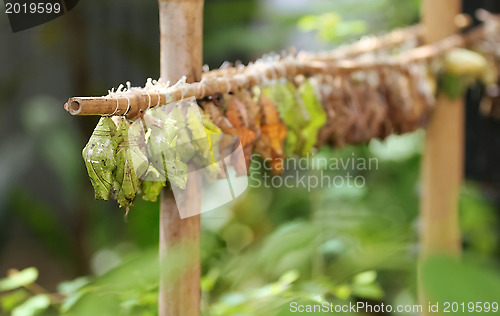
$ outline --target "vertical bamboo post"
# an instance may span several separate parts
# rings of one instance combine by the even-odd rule
[[[422,165],[421,229],[420,236],[420,262],[433,254],[444,254],[459,257],[461,252],[461,241],[458,224],[458,204],[459,190],[463,174],[464,126],[464,100],[451,100],[443,95],[439,95],[436,107],[426,131],[425,142],[425,150]],[[455,16],[461,12],[461,0],[423,0],[423,22],[426,34],[425,39],[427,43],[432,43],[444,38],[456,32]],[[420,297],[424,300],[425,293],[420,292]],[[419,288],[422,290],[422,283]]]
[[[181,219],[171,189],[165,189],[162,193],[160,208],[160,263],[161,269],[159,303],[159,316],[200,316],[200,301],[201,297],[200,284],[200,215]],[[202,44],[203,0],[158,0],[159,4],[161,44],[161,78],[166,81],[175,82],[186,74],[188,82],[201,80],[202,58]],[[188,180],[188,198],[186,203],[191,203],[190,208],[200,205],[200,179],[190,176]],[[179,252],[174,250],[176,245],[183,247],[182,251],[188,254],[189,262],[179,261],[173,256],[169,261],[169,254]],[[173,276],[164,271],[173,271],[177,272]]]

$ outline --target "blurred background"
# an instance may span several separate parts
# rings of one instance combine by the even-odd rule
[[[83,0],[69,13],[42,26],[12,34],[5,14],[0,14],[0,176],[0,278],[10,269],[36,268],[37,286],[49,292],[57,292],[71,298],[60,305],[56,295],[44,315],[56,315],[59,311],[88,316],[98,308],[102,315],[156,315],[157,277],[154,266],[158,244],[158,204],[137,200],[128,215],[113,202],[96,201],[80,154],[97,122],[98,117],[72,117],[64,111],[63,104],[70,96],[105,95],[109,89],[127,81],[138,87],[159,75],[159,44],[157,1],[108,0]],[[364,173],[368,184],[362,189],[343,188],[301,189],[252,189],[233,203],[203,215],[202,252],[203,315],[288,315],[288,302],[357,302],[411,304],[416,302],[415,266],[417,254],[419,170],[424,131],[419,131],[410,135],[394,136],[383,142],[375,140],[366,145],[340,149],[322,148],[316,157],[376,157],[380,168]],[[227,60],[247,63],[270,51],[280,52],[290,47],[312,51],[333,48],[342,43],[354,41],[366,33],[377,34],[419,22],[420,0],[206,0],[204,23],[204,62],[214,69]],[[460,216],[465,256],[473,263],[465,268],[475,273],[477,263],[495,268],[499,255],[500,121],[479,115],[478,105],[481,88],[475,88],[469,93],[467,108],[467,179],[460,198]],[[7,315],[33,294],[28,287],[0,296],[2,315]],[[500,9],[496,1],[470,1],[463,3],[471,14],[477,8]],[[485,293],[500,289],[484,287]],[[499,278],[493,271],[487,278]],[[36,303],[29,311],[34,315]],[[172,262],[179,260],[172,254]]]

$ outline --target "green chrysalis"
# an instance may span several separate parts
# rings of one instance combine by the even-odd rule
[[[187,162],[191,157],[195,150],[189,148],[191,145],[189,141],[184,143],[186,138],[185,133],[181,130],[185,130],[185,121],[182,120],[182,112],[178,113],[176,107],[167,115],[162,108],[150,112],[150,114],[164,122],[164,126],[160,127],[156,126],[150,126],[151,133],[148,142],[148,146],[151,162],[161,175],[167,177],[172,185],[182,189],[186,188],[187,176]],[[180,141],[181,137],[184,140]]]
[[[193,141],[192,142],[196,150],[196,154],[193,158],[193,162],[197,167],[201,169],[208,181],[215,181],[221,171],[219,160],[219,153],[218,151],[219,143],[222,138],[222,131],[214,124],[206,118],[201,116],[197,105],[193,104],[188,109],[188,116],[187,118],[188,126],[191,132]]]
[[[165,180],[164,179],[157,169],[150,165],[147,171],[145,176],[145,180],[141,184],[142,196],[143,200],[154,202],[157,201],[158,196],[163,188],[166,186]]]
[[[139,177],[144,175],[148,168],[149,163],[147,158],[139,147],[138,140],[140,136],[140,130],[135,127],[129,131],[129,126],[126,119],[121,119],[115,136],[117,144],[119,144],[116,153],[116,165],[114,187],[115,194],[120,207],[128,207],[132,204],[140,185]],[[134,135],[135,131],[138,135]]]
[[[116,140],[113,137],[116,131],[116,126],[110,117],[101,117],[93,133],[84,149],[83,148],[82,154],[90,179],[95,191],[95,198],[101,200],[108,200],[111,194],[114,177],[113,173],[116,167],[115,158],[115,152],[117,148]]]
[[[311,152],[317,141],[318,135],[319,130],[323,127],[327,120],[327,116],[313,86],[310,81],[311,80],[307,80],[300,86],[299,90],[302,100],[309,115],[310,120],[307,126],[302,130],[303,142],[301,150],[301,154],[304,156]]]
[[[302,137],[302,131],[309,121],[309,115],[303,103],[298,101],[298,93],[296,88],[290,81],[285,83],[280,83],[264,89],[263,91],[277,106],[281,117],[287,128],[287,137],[285,141],[285,153],[289,156],[300,152],[300,147],[303,142]]]

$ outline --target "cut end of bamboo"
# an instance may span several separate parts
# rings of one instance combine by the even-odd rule
[[[74,98],[71,98],[65,103],[64,108],[72,115],[79,115],[81,112],[81,104],[78,99]]]

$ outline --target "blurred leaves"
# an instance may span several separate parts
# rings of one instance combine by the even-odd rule
[[[33,154],[33,142],[19,135],[12,135],[10,139],[1,144],[0,149],[0,220],[5,214],[7,201],[10,197],[9,195],[19,180],[20,176],[26,173]]]
[[[307,15],[301,18],[298,22],[298,28],[303,31],[314,31],[318,32],[319,40],[326,42],[330,42],[350,36],[355,35],[360,35],[366,33],[368,27],[365,22],[360,20],[344,21],[339,14],[332,12],[328,12],[317,16],[311,15]]]
[[[47,309],[50,305],[50,297],[45,294],[41,294],[32,297],[27,300],[12,311],[12,316],[32,316],[40,314],[43,311]]]
[[[18,189],[11,197],[10,205],[17,216],[22,220],[53,254],[65,259],[69,256],[73,254],[72,245],[69,237],[69,233],[63,226],[63,225],[55,215],[52,207],[37,199],[24,190]]]
[[[19,271],[13,270],[9,271],[9,276],[0,280],[0,292],[12,291],[0,296],[0,300],[3,312],[11,312],[11,316],[33,316],[39,314],[51,306],[51,297],[46,293],[42,293],[44,290],[34,283],[38,278],[38,269],[32,267]],[[26,290],[28,289],[32,292],[36,292],[37,294],[30,296]]]
[[[157,294],[159,274],[157,249],[143,250],[140,254],[134,255],[129,258],[121,265],[93,281],[88,284],[86,279],[80,280],[76,280],[69,284],[66,284],[66,288],[69,292],[69,296],[63,305],[63,315],[79,316],[90,315],[155,315],[157,300]],[[182,259],[181,257],[173,255],[171,260]]]
[[[33,283],[37,280],[38,276],[38,271],[35,267],[30,267],[18,272],[13,272],[6,278],[0,280],[0,291],[8,291],[22,287],[26,286]]]
[[[498,229],[499,222],[496,209],[492,203],[486,200],[477,187],[470,183],[462,188],[459,202],[460,220],[460,225],[466,247],[478,257],[484,259],[494,256],[498,249],[498,240],[499,242]]]
[[[491,303],[500,301],[500,275],[495,270],[471,263],[465,263],[453,258],[441,257],[436,257],[428,259],[422,266],[423,285],[433,302],[441,302],[440,306],[445,302],[457,302],[460,304],[463,302],[489,302]],[[455,315],[465,315],[470,313],[459,311]]]
[[[22,117],[24,127],[29,137],[35,140],[36,145],[36,149],[40,151],[45,162],[57,175],[60,179],[62,183],[61,188],[66,193],[62,195],[69,204],[74,201],[80,188],[82,181],[82,177],[85,175],[80,156],[81,149],[79,143],[74,140],[80,139],[76,129],[63,115],[66,115],[53,106],[59,104],[59,100],[48,96],[41,95],[28,100],[23,108]]]
[[[19,290],[4,294],[1,296],[0,301],[2,309],[2,311],[6,312],[10,312],[11,311],[15,308],[20,305],[30,297],[29,293],[25,290],[21,289]]]

